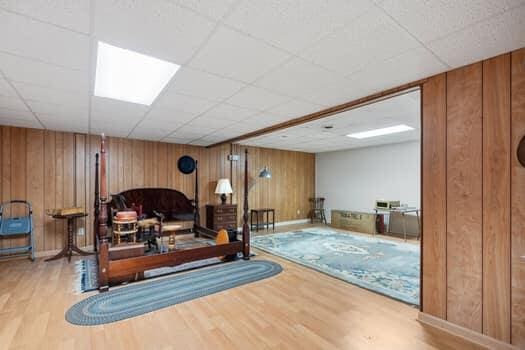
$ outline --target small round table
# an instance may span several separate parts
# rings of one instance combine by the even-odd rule
[[[52,257],[45,260],[45,261],[49,261],[56,260],[63,257],[67,257],[69,263],[73,252],[75,252],[84,256],[93,254],[93,253],[82,250],[74,243],[74,223],[75,219],[88,216],[88,213],[75,213],[77,214],[55,215],[51,215],[55,219],[67,219],[67,241],[65,246],[59,253]]]

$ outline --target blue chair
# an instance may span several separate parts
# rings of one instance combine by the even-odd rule
[[[22,200],[11,200],[0,205],[0,239],[11,239],[21,237],[26,237],[28,241],[26,245],[23,245],[6,248],[0,248],[0,255],[9,254],[9,255],[22,254],[29,254],[29,258],[34,262],[34,238],[32,216],[32,208],[29,202]],[[24,205],[27,216],[14,216],[6,213],[14,213],[14,207]]]

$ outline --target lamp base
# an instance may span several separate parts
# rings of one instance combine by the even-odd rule
[[[221,194],[220,199],[221,199],[221,203],[222,205],[226,204],[227,196],[226,194]]]

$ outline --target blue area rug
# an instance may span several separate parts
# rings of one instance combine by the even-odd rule
[[[80,325],[97,325],[109,323],[137,316],[173,305],[270,277],[279,274],[282,270],[280,265],[273,262],[260,260],[234,262],[181,274],[176,276],[128,286],[92,296],[72,306],[66,313],[66,320],[73,324]]]
[[[420,249],[419,245],[404,243],[347,233],[342,233],[327,229],[317,228],[308,228],[303,230],[252,237],[251,242],[252,246],[311,268],[359,286],[391,297],[413,305],[419,305],[420,265]]]

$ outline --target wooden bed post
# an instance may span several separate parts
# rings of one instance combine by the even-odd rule
[[[242,234],[243,248],[243,260],[250,260],[250,228],[248,224],[248,212],[249,208],[248,203],[248,150],[246,147],[245,152],[245,160],[244,183],[244,193],[243,216]]]
[[[99,225],[98,229],[100,246],[99,247],[99,257],[98,261],[99,265],[99,291],[107,291],[109,287],[108,278],[108,273],[109,263],[108,259],[109,253],[109,244],[107,240],[107,201],[108,197],[107,188],[106,163],[105,138],[104,134],[102,134],[100,156],[100,200],[98,221]]]
[[[196,159],[195,162],[195,173],[196,171],[195,180],[195,195],[194,200],[195,204],[194,221],[194,226],[196,225],[200,226],[200,221],[199,200],[199,183],[198,179],[199,179],[198,165],[198,161]],[[198,233],[199,232],[195,231],[195,236],[198,237]]]
[[[98,250],[98,242],[99,236],[98,232],[99,228],[99,215],[100,211],[99,206],[99,177],[99,155],[97,152],[95,155],[95,183],[94,206],[94,216],[93,237],[94,251],[97,252]]]

